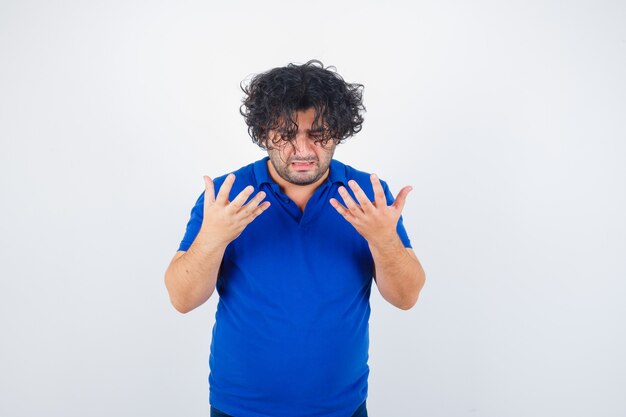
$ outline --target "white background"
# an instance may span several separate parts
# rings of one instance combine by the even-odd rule
[[[373,286],[368,410],[371,417],[625,416],[626,254],[626,4],[622,1],[546,1],[294,2],[106,1],[0,1],[0,416],[208,416],[208,353],[217,297],[184,316],[169,304],[163,275],[182,238],[190,210],[203,188],[202,175],[218,176],[265,156],[250,140],[240,111],[239,82],[270,68],[317,58],[336,68],[346,81],[364,83],[365,121],[362,132],[338,148],[334,157],[359,169],[380,174],[395,194],[403,185],[413,185],[404,213],[405,224],[428,279],[415,308],[403,312],[384,301]]]

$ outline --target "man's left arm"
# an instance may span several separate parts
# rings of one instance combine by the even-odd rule
[[[399,237],[397,237],[397,242],[391,242],[387,245],[380,247],[376,247],[369,243],[370,250],[374,259],[374,279],[383,298],[393,305],[401,309],[407,310],[413,307],[417,301],[421,290],[425,282],[425,273],[417,257],[412,249],[404,247]]]
[[[408,185],[401,190],[393,203],[388,206],[382,185],[376,175],[372,173],[371,178],[374,194],[374,202],[370,201],[358,184],[352,179],[348,183],[359,203],[355,202],[343,186],[339,188],[339,192],[347,207],[342,206],[336,199],[331,198],[330,203],[367,241],[374,260],[375,269],[374,277],[380,292],[384,299],[400,309],[407,310],[414,306],[425,281],[425,274],[423,269],[412,249],[404,246],[396,230],[397,225],[408,194],[413,189]]]

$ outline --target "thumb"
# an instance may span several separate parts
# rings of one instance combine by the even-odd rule
[[[394,207],[400,211],[398,212],[402,212],[403,209],[406,202],[406,199],[410,191],[412,191],[412,187],[410,186],[406,186],[399,192],[393,204]]]

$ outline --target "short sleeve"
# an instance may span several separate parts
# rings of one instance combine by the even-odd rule
[[[403,224],[403,218],[401,214],[398,222],[396,230],[403,244],[407,248],[412,248],[410,240]],[[394,197],[391,192],[386,182],[381,180],[381,184],[385,193],[387,204],[390,205],[395,201]]]
[[[194,206],[191,211],[189,220],[187,224],[186,231],[178,249],[180,251],[187,251],[195,239],[199,231],[202,224],[204,209],[204,190],[197,200]]]

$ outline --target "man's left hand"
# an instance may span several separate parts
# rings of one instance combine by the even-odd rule
[[[355,180],[350,180],[348,183],[359,203],[355,202],[343,185],[339,187],[339,192],[346,206],[345,207],[334,198],[330,198],[330,204],[367,240],[370,245],[377,246],[393,242],[397,237],[396,227],[408,194],[412,190],[412,186],[406,186],[400,190],[393,204],[388,206],[386,202],[385,194],[379,178],[373,173],[370,177],[372,183],[375,200],[371,202]]]

